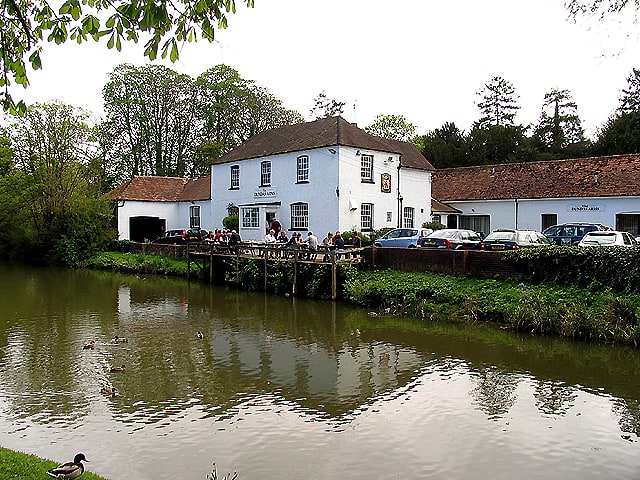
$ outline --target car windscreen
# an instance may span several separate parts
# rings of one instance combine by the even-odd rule
[[[432,233],[427,237],[430,238],[452,238],[454,237],[456,232],[451,230],[439,230]]]
[[[485,241],[514,241],[515,239],[515,233],[513,232],[492,232],[492,233],[488,235]]]
[[[583,244],[606,245],[610,245],[615,243],[616,237],[616,233],[607,233],[603,234],[597,234],[599,235],[587,234],[583,239]]]

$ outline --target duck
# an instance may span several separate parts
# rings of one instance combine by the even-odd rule
[[[83,346],[83,349],[94,349],[95,347],[95,341],[93,340]]]
[[[118,395],[117,389],[114,387],[104,386],[103,388],[102,386],[101,392],[103,395],[110,396],[114,397]]]
[[[126,371],[126,367],[124,364],[119,367],[111,367],[110,372],[122,372]]]
[[[197,338],[199,339],[203,339],[204,337],[203,333],[200,331],[198,331],[196,335]]]
[[[113,339],[113,343],[117,344],[120,343],[128,343],[128,339],[126,337],[122,337],[116,336]]]
[[[81,461],[88,461],[83,453],[79,453],[75,455],[73,462],[68,462],[60,465],[47,471],[47,474],[52,477],[58,479],[63,479],[72,480],[78,477],[84,473],[84,466]]]

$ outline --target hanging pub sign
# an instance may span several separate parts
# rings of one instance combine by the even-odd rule
[[[391,175],[388,173],[384,173],[382,174],[381,175],[381,192],[384,193],[391,193]]]

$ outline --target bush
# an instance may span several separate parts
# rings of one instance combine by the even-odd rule
[[[223,219],[222,223],[224,227],[225,228],[229,230],[234,230],[238,231],[239,229],[239,216],[237,215],[229,215]]]

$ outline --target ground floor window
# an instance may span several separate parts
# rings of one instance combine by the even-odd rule
[[[557,223],[557,214],[541,214],[541,231],[543,231],[552,226],[556,225]]]
[[[404,207],[403,210],[403,227],[406,228],[413,228],[414,226],[414,221],[415,209],[412,207]]]
[[[620,231],[624,231],[628,232],[634,236],[640,236],[640,214],[616,214],[616,222],[615,229]]]
[[[200,207],[199,205],[191,205],[190,208],[190,228],[199,228],[201,224]]]
[[[306,203],[295,203],[291,205],[291,230],[304,230],[308,229],[309,222],[308,219],[309,215],[308,204]]]
[[[242,228],[259,228],[259,208],[255,207],[244,207],[240,210],[242,210]]]
[[[361,231],[369,231],[373,230],[373,203],[361,203]]]
[[[490,215],[480,215],[470,216],[460,215],[459,218],[459,228],[471,230],[480,233],[484,236],[488,235],[491,232],[490,227]]]

